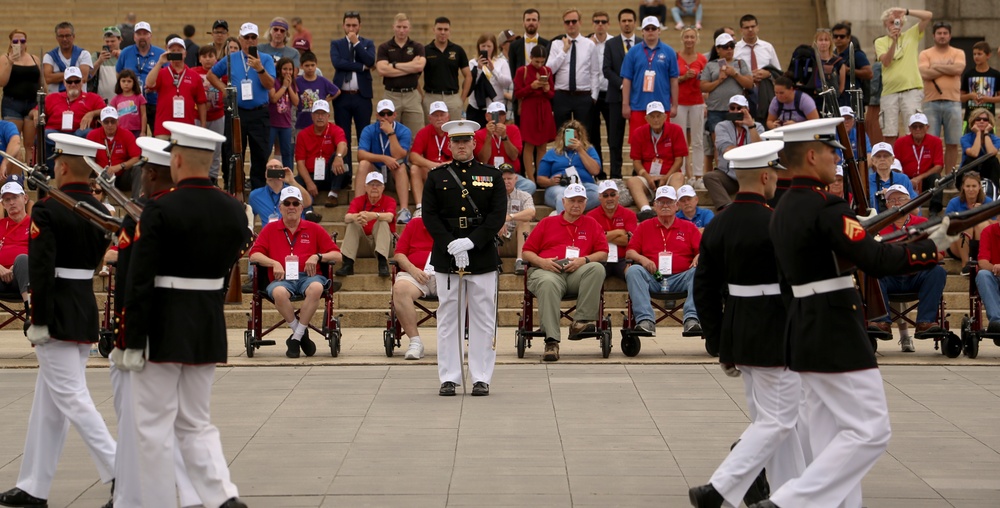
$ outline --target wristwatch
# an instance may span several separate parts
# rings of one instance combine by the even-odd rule
[[[317,254],[318,258],[318,262],[321,263],[323,262],[323,254],[321,253],[319,253]]]
[[[338,153],[336,155],[335,153],[335,158],[338,157],[344,157],[344,154]]]
[[[504,136],[499,139],[502,141],[507,141],[508,139],[508,137],[506,136]]]

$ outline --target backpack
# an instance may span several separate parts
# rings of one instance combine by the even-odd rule
[[[791,111],[804,118],[806,117],[805,113],[801,110],[800,105],[802,95],[804,92],[797,89],[794,93],[794,98]],[[777,103],[778,107],[776,115],[776,119],[781,120],[785,120],[782,115],[785,111],[785,104],[780,101],[775,99]]]
[[[812,46],[803,44],[798,46],[794,51],[788,67],[788,75],[794,82],[797,89],[813,95],[817,92],[821,85],[821,80],[819,74],[822,68],[822,63],[817,61],[815,52]]]

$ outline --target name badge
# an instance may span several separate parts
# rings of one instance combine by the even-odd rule
[[[65,111],[62,115],[62,124],[60,130],[65,131],[72,131],[74,122],[74,113],[71,111]]]
[[[607,263],[616,263],[619,261],[618,252],[618,246],[609,243],[609,250],[607,259]]]
[[[672,252],[661,252],[658,257],[658,269],[662,276],[668,276],[672,275]]]
[[[299,279],[299,259],[296,255],[292,254],[285,257],[285,279],[290,281],[294,281]]]
[[[326,170],[325,165],[325,157],[316,157],[313,168],[313,181],[321,181],[325,180],[325,174]]]
[[[644,73],[643,81],[643,85],[642,92],[654,92],[654,88],[656,72],[653,70],[646,70]]]
[[[566,168],[565,173],[570,179],[572,183],[581,183],[578,171],[574,166],[571,165]]]
[[[661,175],[663,166],[662,159],[656,158],[651,162],[649,170],[650,175],[654,175],[658,176]]]
[[[493,158],[493,166],[497,168],[499,168],[500,165],[505,163],[505,158],[501,156],[496,156],[494,157]]]
[[[565,255],[566,259],[572,260],[578,258],[580,253],[580,249],[572,246],[567,246]]]
[[[178,119],[183,119],[185,116],[185,102],[182,96],[175,96],[172,102],[172,112],[173,118]]]
[[[248,79],[241,80],[241,99],[245,101],[249,101],[253,100],[253,88],[252,81]]]

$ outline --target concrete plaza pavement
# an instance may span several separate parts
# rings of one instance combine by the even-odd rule
[[[433,329],[424,330],[429,357],[415,363],[384,356],[379,329],[346,329],[340,358],[332,358],[322,342],[315,358],[285,359],[282,333],[275,337],[281,345],[263,348],[250,360],[242,350],[242,332],[230,332],[231,365],[218,368],[213,395],[213,421],[221,430],[225,453],[242,496],[252,507],[605,507],[687,507],[687,487],[704,483],[748,422],[741,380],[726,377],[703,349],[699,339],[681,339],[678,328],[662,328],[635,359],[622,356],[617,343],[610,359],[602,359],[596,341],[564,342],[560,363],[540,363],[540,341],[521,360],[515,356],[512,329],[500,329],[497,367],[489,398],[438,397]],[[864,481],[866,507],[998,507],[1000,490],[1000,348],[984,341],[979,359],[947,359],[926,342],[917,341],[918,353],[902,354],[894,343],[882,342],[880,357],[894,433],[888,450]],[[17,477],[36,375],[33,352],[19,332],[0,332],[0,406],[5,411],[0,451],[0,489],[12,487]],[[107,499],[108,487],[102,485],[77,432],[71,430],[49,502],[52,507],[97,507]],[[93,398],[113,433],[115,424],[106,360],[93,358],[87,375]]]

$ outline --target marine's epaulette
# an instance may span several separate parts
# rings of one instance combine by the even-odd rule
[[[445,169],[451,165],[451,162],[448,162],[431,169],[430,172],[436,172],[434,171]]]

